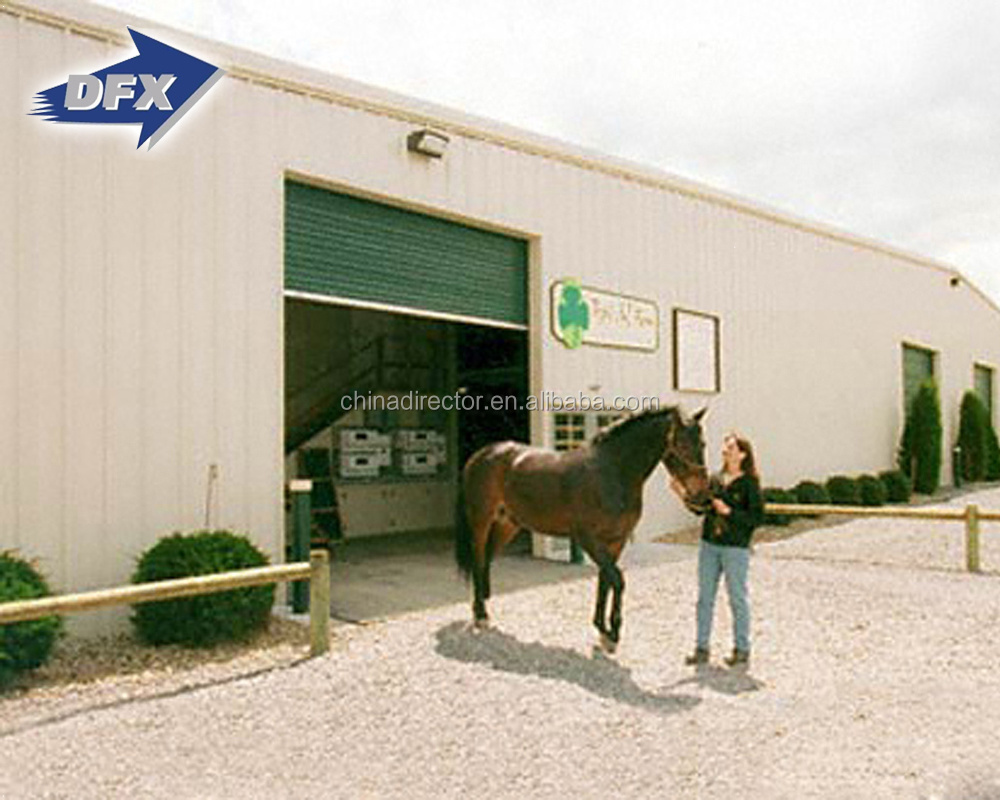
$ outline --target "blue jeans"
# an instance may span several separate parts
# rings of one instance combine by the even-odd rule
[[[750,649],[750,609],[747,586],[750,553],[748,548],[715,545],[701,540],[698,561],[699,592],[697,606],[697,647],[709,650],[716,597],[720,576],[724,574],[733,621],[734,648],[748,653]]]

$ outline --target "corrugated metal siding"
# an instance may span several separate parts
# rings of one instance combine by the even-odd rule
[[[17,467],[18,415],[18,380],[20,304],[18,254],[19,196],[8,186],[16,181],[20,155],[18,125],[10,115],[0,114],[0,173],[8,187],[0,186],[0,546],[21,547],[21,536],[18,516],[19,472]],[[0,56],[0,68],[6,70],[15,69],[19,59],[19,20],[0,13],[0,40],[6,44]],[[23,83],[18,79],[12,79],[17,73],[5,72],[9,79],[0,82],[0,108],[17,108],[20,101],[19,90]]]
[[[0,87],[6,110],[0,117],[0,373],[0,549],[14,547],[38,561],[58,592],[128,583],[136,556],[161,535],[204,526],[208,467],[221,467],[211,523],[247,534],[274,559],[283,559],[281,384],[280,171],[269,155],[254,170],[247,162],[271,144],[257,137],[249,149],[229,121],[259,101],[219,91],[218,106],[197,113],[198,135],[163,141],[160,153],[135,152],[135,130],[78,129],[48,124],[24,114],[35,91],[52,84],[52,76],[120,58],[122,49],[0,13],[0,68],[15,78]],[[73,628],[97,630],[120,626],[128,612],[122,609],[73,617]],[[267,119],[258,126],[261,138],[269,134]]]
[[[425,215],[287,180],[285,187],[285,286],[290,290],[331,297],[357,300],[524,325],[526,318],[527,245],[525,241]]]
[[[18,167],[14,172],[20,185],[15,264],[20,265],[17,287],[19,308],[17,333],[18,351],[14,377],[17,384],[17,432],[14,467],[18,474],[18,534],[22,547],[37,548],[42,565],[60,584],[67,575],[65,526],[67,475],[67,378],[65,357],[66,264],[63,239],[66,231],[61,161],[52,157],[51,136],[31,137],[27,131],[13,130],[18,139]],[[19,74],[23,78],[39,73],[47,58],[65,58],[65,37],[53,29],[20,38],[17,63],[5,63],[5,74]]]
[[[63,564],[58,578],[62,587],[75,580],[74,571],[87,575],[90,586],[103,586],[118,573],[114,568],[114,538],[107,535],[108,466],[104,453],[109,421],[102,404],[108,392],[106,355],[107,317],[105,305],[106,280],[103,244],[108,233],[106,210],[100,203],[71,203],[70,197],[102,197],[110,191],[102,143],[94,138],[80,144],[76,157],[61,164],[65,190],[60,204],[64,214],[62,251],[64,294],[60,304],[64,317],[62,368],[64,372],[64,438],[60,445],[65,454],[65,494],[61,498],[58,484],[49,485],[54,508],[60,513]],[[85,62],[96,47],[76,37],[63,37],[68,62]],[[107,49],[97,45],[96,49],[106,54]],[[33,179],[30,173],[21,178]]]

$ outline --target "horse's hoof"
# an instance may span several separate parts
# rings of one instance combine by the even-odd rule
[[[617,647],[617,642],[613,640],[606,634],[601,634],[600,639],[600,645],[602,649],[605,652],[609,654],[615,654]]]
[[[489,618],[478,618],[473,621],[473,626],[475,630],[488,630],[490,627],[490,622]]]

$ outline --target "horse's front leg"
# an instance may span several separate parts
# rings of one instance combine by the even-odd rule
[[[474,624],[478,628],[486,627],[490,623],[485,601],[489,596],[489,565],[481,566],[477,564],[473,569],[474,596],[473,607]]]
[[[603,569],[598,572],[598,585],[595,610],[593,622],[599,633],[603,636],[607,635],[606,619],[607,599],[610,585],[606,578],[605,572]]]
[[[608,637],[614,647],[619,643],[622,620],[622,608],[625,583],[622,571],[615,563],[608,565],[608,580],[613,590],[612,607]]]
[[[620,633],[622,622],[622,601],[624,589],[624,579],[622,573],[610,555],[601,553],[596,560],[599,568],[599,578],[597,604],[595,611],[594,623],[601,634],[603,644],[608,651],[614,652],[620,639]],[[607,598],[609,591],[613,592],[610,620],[610,626],[606,624],[606,612]]]

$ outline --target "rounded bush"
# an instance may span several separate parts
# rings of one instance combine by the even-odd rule
[[[792,491],[776,487],[768,487],[763,489],[762,496],[765,503],[795,504],[798,502],[796,496]],[[764,520],[765,524],[784,526],[790,524],[791,520],[791,516],[786,514],[766,514]]]
[[[830,497],[826,487],[816,482],[806,480],[798,483],[793,491],[799,504],[820,505],[830,504]]]
[[[853,478],[841,475],[836,475],[827,480],[826,486],[831,502],[836,505],[857,506],[860,502],[860,496],[858,484]]]
[[[880,473],[878,477],[883,484],[886,490],[886,495],[888,502],[895,503],[908,502],[912,492],[912,484],[908,477],[902,472],[898,470],[891,470]]]
[[[19,674],[38,667],[47,661],[63,628],[62,618],[57,615],[40,619],[4,625],[0,625],[0,690],[10,684]],[[50,590],[45,580],[33,565],[9,552],[0,552],[0,602],[34,599],[50,595]]]
[[[155,645],[176,643],[196,647],[210,646],[223,641],[244,640],[266,627],[274,600],[274,585],[268,585],[135,605],[132,620],[141,639]],[[267,557],[245,537],[221,530],[196,532],[185,535],[178,533],[161,539],[140,557],[133,579],[133,584],[218,573],[268,565]]]
[[[887,500],[887,489],[880,479],[872,475],[861,475],[857,480],[860,503],[864,506],[875,507],[884,505]]]

